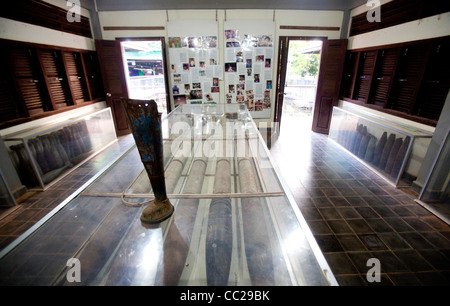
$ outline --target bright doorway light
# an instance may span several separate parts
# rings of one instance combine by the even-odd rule
[[[122,52],[126,68],[126,76],[129,98],[147,100],[154,99],[158,106],[158,111],[164,114],[167,114],[167,105],[165,79],[164,75],[165,73],[162,50],[162,44],[160,40],[152,40],[146,41],[137,40],[121,41]]]

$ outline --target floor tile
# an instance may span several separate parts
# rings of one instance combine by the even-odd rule
[[[358,235],[361,240],[367,248],[367,249],[372,250],[383,250],[387,249],[387,248],[380,238],[375,234],[361,234],[359,235]]]
[[[331,265],[335,267],[334,271],[332,272],[338,275],[341,274],[354,274],[358,273],[357,269],[354,267],[351,261],[347,256],[345,253],[325,253],[324,255],[326,259]]]
[[[398,250],[411,249],[410,245],[397,233],[393,232],[381,232],[383,233],[378,233],[378,237],[382,240],[387,247],[392,250]]]
[[[342,252],[343,250],[342,246],[340,244],[334,235],[314,235],[315,238],[322,252]]]
[[[336,237],[345,251],[364,251],[368,250],[366,248],[360,240],[358,236],[354,234],[350,234],[352,235],[336,235]]]
[[[327,220],[327,223],[334,233],[338,234],[353,233],[352,229],[349,226],[345,220]]]

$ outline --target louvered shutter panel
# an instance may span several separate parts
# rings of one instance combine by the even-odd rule
[[[368,97],[370,89],[373,72],[374,71],[377,54],[377,51],[364,51],[360,56],[360,61],[358,70],[358,74],[356,78],[356,83],[354,91],[354,99],[363,102],[367,102]]]
[[[390,99],[390,108],[409,114],[412,113],[420,84],[427,61],[429,50],[429,45],[418,45],[416,46],[411,46],[402,48],[399,59],[397,72],[394,80],[392,93]]]
[[[444,42],[435,43],[432,48],[420,90],[416,105],[417,105],[415,113],[419,116],[435,120],[438,120],[443,108],[444,103],[450,87],[450,44],[449,40]]]
[[[356,76],[356,72],[359,56],[358,58],[359,54],[358,52],[347,52],[346,57],[346,62],[344,67],[344,71],[342,79],[341,92],[341,96],[345,97],[350,98],[352,97],[353,87],[355,80]]]
[[[68,86],[67,78],[63,70],[61,55],[60,51],[54,50],[45,50],[41,49],[39,52],[40,59],[44,74],[47,80],[47,83],[50,95],[54,105],[55,109],[60,109],[69,105],[73,105],[71,98],[70,90]]]
[[[69,80],[69,82],[73,98],[76,104],[84,102],[90,100],[86,86],[84,75],[82,67],[80,54],[77,52],[63,52],[66,70]]]
[[[0,121],[5,121],[15,119],[19,117],[20,113],[17,105],[13,95],[12,88],[13,88],[12,84],[8,78],[7,74],[7,70],[6,66],[3,61],[0,61]]]
[[[388,100],[395,71],[398,59],[400,49],[396,48],[388,49],[380,50],[377,60],[377,65],[376,70],[374,73],[374,78],[372,83],[372,87],[370,103],[379,106],[386,107]]]
[[[92,99],[96,99],[104,97],[105,95],[98,59],[95,53],[91,52],[83,53],[83,58],[86,75]]]
[[[36,56],[33,49],[26,47],[12,47],[7,50],[8,55],[8,59],[12,68],[14,77],[17,85],[18,93],[22,99],[29,116],[30,115],[38,114],[51,109],[49,105],[49,100],[47,90],[40,71]]]

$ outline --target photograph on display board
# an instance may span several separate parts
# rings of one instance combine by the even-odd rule
[[[205,36],[203,37],[202,38],[202,44],[203,48],[217,48],[217,37],[215,36]]]
[[[225,63],[225,72],[235,72],[237,71],[237,67],[236,65],[238,64],[234,63]]]
[[[236,30],[225,30],[225,39],[228,41],[232,40],[236,40],[238,37],[238,31]]]
[[[212,102],[213,100],[212,96],[210,95],[212,94],[207,94],[206,93],[205,98],[207,102]]]
[[[203,99],[203,93],[201,89],[193,89],[195,90],[191,90],[190,93],[189,99],[193,100],[198,99]]]
[[[181,74],[174,74],[173,77],[173,84],[176,85],[180,85],[181,83]]]
[[[202,48],[202,37],[188,37],[188,48]]]
[[[180,48],[187,47],[187,38],[175,37],[169,37],[169,48]]]
[[[272,36],[270,35],[264,35],[259,37],[257,46],[260,47],[272,47]]]
[[[174,95],[174,103],[175,105],[186,104],[186,95]]]

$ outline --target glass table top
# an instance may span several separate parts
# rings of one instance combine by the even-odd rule
[[[0,260],[0,273],[8,276],[6,283],[13,284],[20,283],[24,277],[37,277],[43,285],[259,285],[338,285],[317,245],[292,196],[280,177],[262,138],[244,105],[235,104],[215,105],[182,105],[169,114],[162,122],[163,128],[166,187],[169,199],[175,208],[174,214],[164,222],[152,225],[145,224],[140,221],[142,210],[153,197],[150,183],[136,147],[129,150],[105,171],[82,190],[60,210]],[[79,267],[79,279],[71,277],[77,273]]]

